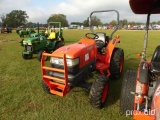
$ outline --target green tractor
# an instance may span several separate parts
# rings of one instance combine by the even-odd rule
[[[31,59],[33,56],[33,54],[38,54],[37,57],[38,60],[41,61],[42,54],[45,50],[48,53],[50,53],[59,48],[60,47],[64,46],[64,42],[63,33],[61,26],[61,23],[59,22],[49,22],[48,25],[48,30],[47,28],[46,32],[39,32],[39,26],[38,29],[38,33],[34,33],[30,34],[27,38],[23,38],[21,42],[21,45],[24,46],[24,49],[22,53],[22,57],[25,59]],[[58,28],[57,29],[54,27],[51,28],[52,25],[54,25]]]
[[[25,29],[22,27],[16,30],[16,31],[19,35],[20,37],[24,38],[24,36],[25,36],[29,37],[27,36],[33,33],[35,33],[34,26],[29,27],[31,28],[27,28]]]

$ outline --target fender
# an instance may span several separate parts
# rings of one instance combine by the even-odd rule
[[[120,41],[119,37],[120,38],[117,34],[116,38],[109,41],[108,46],[106,49],[106,54],[105,61],[104,61],[107,66],[110,66],[110,62],[113,51],[116,45],[116,44],[120,42]]]

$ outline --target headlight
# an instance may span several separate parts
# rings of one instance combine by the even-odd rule
[[[23,45],[27,45],[27,43],[25,42],[23,42]]]
[[[50,63],[60,65],[64,65],[64,62],[62,58],[58,58],[52,57],[51,56]],[[71,59],[67,58],[67,60],[66,58],[67,66],[74,66],[78,64],[79,64],[79,58],[73,59]]]
[[[28,42],[28,45],[32,45],[32,43],[30,42]]]
[[[26,45],[32,45],[32,43],[31,42],[27,42],[23,41],[23,44]]]

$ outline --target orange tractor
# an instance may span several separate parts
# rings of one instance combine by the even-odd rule
[[[154,52],[151,60],[146,60],[146,51],[148,38],[148,34],[150,18],[151,14],[159,14],[160,12],[160,0],[129,0],[130,6],[132,10],[135,14],[147,14],[146,31],[146,33],[144,39],[144,45],[143,50],[141,54],[141,60],[138,67],[137,71],[132,70],[128,70],[125,74],[123,79],[121,92],[120,105],[120,109],[122,113],[126,114],[126,116],[130,115],[136,120],[160,120],[160,45],[157,46]]]
[[[46,53],[44,52],[42,56],[41,64],[42,72],[42,87],[45,92],[53,94],[60,96],[64,96],[70,92],[72,88],[79,87],[84,88],[90,91],[89,96],[89,100],[92,106],[96,108],[102,108],[105,102],[107,96],[108,90],[108,82],[109,78],[114,79],[118,79],[122,72],[124,60],[124,53],[123,49],[115,47],[120,41],[119,36],[112,39],[113,34],[117,31],[119,24],[119,13],[115,10],[105,10],[103,11],[95,11],[91,13],[89,18],[89,22],[91,33],[87,33],[84,38],[81,39],[76,43],[65,46],[58,49],[51,54]],[[114,29],[110,36],[106,36],[106,33],[102,32],[94,32],[91,25],[92,21],[92,14],[97,13],[101,13],[103,12],[113,12],[117,13],[117,22],[116,29]],[[99,71],[100,75],[97,76],[93,82],[86,81],[88,77],[93,77],[93,71]],[[47,66],[45,59],[46,55],[50,57],[50,65]]]

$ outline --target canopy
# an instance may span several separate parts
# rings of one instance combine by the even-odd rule
[[[129,3],[132,10],[135,14],[147,14],[151,12],[153,14],[159,14],[160,12],[160,0],[129,0]]]

